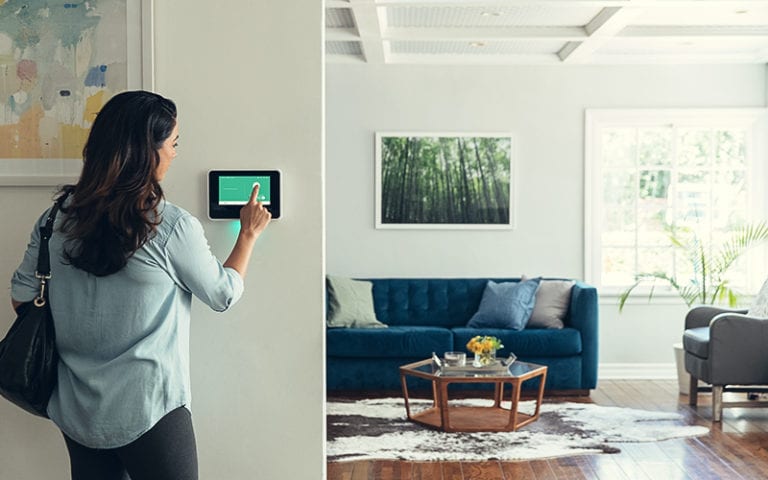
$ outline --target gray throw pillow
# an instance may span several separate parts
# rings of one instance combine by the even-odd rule
[[[766,280],[754,300],[747,313],[748,316],[762,318],[768,318],[768,280]]]
[[[563,320],[567,313],[570,301],[571,294],[571,290],[575,282],[570,280],[542,280],[536,294],[535,305],[529,321],[526,327],[533,328],[561,329],[565,326]]]
[[[329,300],[329,308],[327,322],[327,327],[384,328],[388,326],[377,320],[374,310],[372,292],[372,282],[356,280],[342,277],[327,276],[327,281]]]

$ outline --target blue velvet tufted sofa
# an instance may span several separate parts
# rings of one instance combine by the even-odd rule
[[[487,281],[504,282],[519,281],[519,278],[410,279],[365,279],[373,284],[373,300],[376,316],[380,322],[387,324],[389,328],[328,328],[326,332],[327,370],[327,388],[329,393],[347,391],[379,391],[400,389],[399,366],[428,358],[435,352],[441,356],[446,351],[466,351],[466,343],[475,335],[492,335],[501,339],[505,347],[497,355],[505,358],[511,351],[521,360],[547,365],[548,370],[545,388],[550,391],[579,391],[583,394],[596,387],[598,354],[598,306],[596,288],[577,281],[571,291],[571,298],[563,329],[526,329],[519,331],[503,329],[472,329],[465,326],[479,306]]]

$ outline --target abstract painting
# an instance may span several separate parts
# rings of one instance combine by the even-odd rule
[[[141,68],[131,64],[136,56],[132,51],[137,42],[141,50],[141,6],[148,2],[133,0],[90,0],[86,1],[36,0],[0,0],[0,160],[0,175],[63,174],[65,160],[79,160],[93,119],[106,101],[118,92],[142,86]]]
[[[376,138],[376,228],[444,228],[509,229],[513,227],[512,139],[510,135],[485,134],[411,134],[377,133]]]

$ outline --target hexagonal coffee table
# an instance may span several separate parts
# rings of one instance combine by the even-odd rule
[[[539,417],[547,370],[546,366],[520,361],[516,361],[507,367],[484,368],[467,367],[457,368],[439,367],[430,359],[399,367],[407,416],[409,420],[448,432],[514,431],[537,420]],[[471,384],[475,383],[494,383],[493,406],[475,406],[453,405],[449,402],[448,389],[449,384]],[[433,406],[422,411],[412,413],[407,382],[407,377],[414,377],[428,380],[432,383]],[[539,378],[538,394],[536,399],[535,410],[532,415],[518,412],[522,383],[535,378]],[[502,404],[505,385],[511,385],[510,408],[505,408]]]

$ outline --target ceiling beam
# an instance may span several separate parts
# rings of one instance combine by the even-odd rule
[[[740,25],[721,25],[715,26],[681,25],[648,26],[642,25],[636,26],[628,26],[616,36],[623,37],[672,38],[687,37],[717,37],[734,38],[741,37],[745,38],[762,37],[768,37],[768,26]]]
[[[366,62],[359,56],[345,55],[339,54],[325,54],[326,63],[339,64],[360,64]]]
[[[382,40],[382,32],[386,26],[386,9],[383,7],[378,7],[376,0],[350,0],[349,5],[351,8],[360,37],[364,57],[368,63],[375,64],[386,63],[386,48]]]
[[[580,27],[461,27],[439,28],[389,27],[384,30],[382,38],[395,41],[411,41],[424,40],[437,41],[442,40],[446,41],[515,40],[551,40],[574,41],[584,40],[587,36],[584,29]]]
[[[325,33],[325,37],[326,41],[359,41],[360,37],[358,32],[356,28],[326,28]]]
[[[595,65],[671,65],[692,64],[701,65],[706,64],[710,65],[719,64],[736,64],[741,65],[750,64],[754,64],[756,59],[754,54],[736,53],[708,54],[666,54],[662,53],[642,54],[624,54],[619,55],[609,54],[596,54],[590,60],[590,64]]]
[[[432,55],[410,54],[398,54],[392,53],[388,59],[388,63],[393,64],[413,64],[436,65],[455,65],[459,64],[464,65],[555,65],[561,63],[555,54],[514,54],[484,55],[476,56],[472,55],[450,54]]]
[[[643,12],[643,8],[631,7],[605,7],[584,27],[587,37],[584,41],[568,42],[558,53],[559,58],[566,63],[579,63],[586,59],[601,46],[625,28],[633,18]]]
[[[664,0],[662,4],[657,0],[367,0],[381,6],[404,7],[482,7],[486,6],[495,7],[543,6],[548,7],[622,7],[626,6],[651,7],[686,7],[701,8],[721,6],[726,6],[730,8],[746,8],[764,6],[766,0]],[[334,7],[347,2],[333,1]],[[326,0],[326,6],[330,8],[329,0]]]

